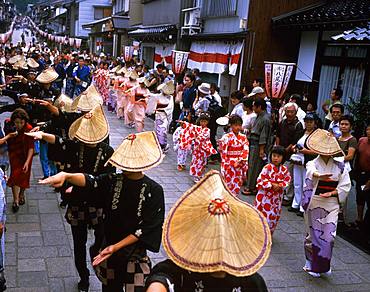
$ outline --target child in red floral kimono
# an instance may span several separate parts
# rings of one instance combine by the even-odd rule
[[[194,125],[190,123],[182,121],[180,123],[185,126],[182,133],[179,147],[182,149],[188,149],[193,143],[192,158],[190,169],[190,174],[194,179],[195,183],[203,177],[207,163],[207,158],[212,155],[218,152],[214,149],[210,140],[210,129],[207,127],[210,117],[208,113],[202,113],[199,117],[197,121],[198,125]]]
[[[219,150],[221,158],[221,174],[228,188],[235,196],[239,195],[241,186],[247,175],[248,165],[249,146],[249,142],[246,135],[242,134],[242,125],[243,123],[242,118],[236,115],[232,115],[229,119],[229,123],[231,131],[223,136],[218,142],[219,144]]]
[[[283,193],[284,189],[288,186],[291,180],[290,174],[286,166],[284,166],[285,149],[281,146],[274,146],[271,152],[270,163],[264,166],[257,180],[257,188],[258,192],[255,200],[254,205],[267,219],[270,229],[272,235],[281,216]]]

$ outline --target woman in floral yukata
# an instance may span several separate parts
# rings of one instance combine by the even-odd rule
[[[231,128],[231,131],[223,136],[218,142],[219,148],[219,152],[221,156],[221,174],[229,189],[235,196],[239,195],[241,186],[247,175],[248,165],[249,146],[249,142],[246,135],[242,134],[242,125],[243,123],[242,118],[236,115],[232,115],[229,119],[229,124]]]
[[[194,125],[190,123],[183,121],[179,121],[180,124],[184,124],[184,128],[179,147],[182,149],[189,149],[193,143],[192,159],[190,169],[190,174],[194,179],[195,182],[199,181],[199,179],[203,177],[207,163],[207,158],[213,154],[216,154],[217,152],[213,147],[210,138],[210,130],[207,126],[210,119],[209,113],[201,113],[197,121],[198,125]]]
[[[271,152],[270,163],[264,166],[257,180],[257,186],[258,192],[254,204],[257,209],[263,213],[267,220],[269,225],[271,234],[273,234],[281,215],[283,195],[284,188],[288,186],[291,180],[291,177],[288,170],[284,165],[285,149],[281,146],[274,146]]]
[[[345,202],[351,187],[351,181],[348,171],[345,167],[343,157],[337,157],[333,158],[333,156],[343,153],[335,137],[326,130],[318,129],[307,138],[306,143],[308,148],[320,155],[307,163],[307,170],[305,184],[303,192],[302,206],[305,211],[304,218],[307,232],[304,244],[306,258],[306,262],[303,270],[314,277],[318,277],[331,274],[331,260],[338,220],[338,216],[340,208]]]

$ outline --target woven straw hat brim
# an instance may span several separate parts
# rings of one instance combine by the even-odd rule
[[[124,76],[127,72],[128,71],[126,67],[123,67],[117,71],[116,74],[124,74]]]
[[[158,92],[159,91],[162,90],[162,92],[166,95],[172,95],[175,91],[174,82],[172,81],[168,81],[167,83],[163,83],[157,87]]]
[[[119,71],[121,68],[121,66],[119,65],[115,67],[110,70],[111,73],[115,73]]]
[[[131,70],[131,71],[126,72],[125,75],[126,78],[136,79],[140,78],[139,77],[137,73],[135,70]]]
[[[268,258],[271,248],[271,236],[267,221],[263,215],[251,205],[241,201],[233,196],[227,188],[218,171],[209,171],[201,181],[186,192],[182,196],[172,208],[165,220],[162,237],[162,243],[170,259],[177,265],[189,271],[207,273],[223,271],[229,274],[240,277],[256,273],[264,264]],[[229,214],[213,215],[209,212],[209,203],[216,198],[223,198],[229,204]]]
[[[325,130],[319,129],[317,129],[307,138],[306,143],[307,147],[318,154],[332,156],[341,153],[343,153],[337,140],[331,133]]]
[[[84,143],[89,144],[95,144],[99,143],[103,141],[108,137],[109,133],[109,125],[104,113],[103,109],[101,105],[94,108],[91,112],[92,113],[92,117],[88,119],[83,116],[76,120],[70,127],[69,132],[69,136],[71,140],[75,138]]]
[[[58,77],[59,76],[57,72],[52,68],[49,68],[43,71],[37,76],[36,81],[40,82],[41,83],[50,83],[56,80]]]
[[[11,64],[14,64],[19,61],[23,59],[23,56],[19,55],[17,55],[12,57],[7,61]]]
[[[54,105],[59,108],[63,111],[69,112],[73,112],[72,108],[73,100],[71,98],[64,94],[62,94],[55,100]],[[62,102],[64,102],[64,106],[61,107],[60,104]]]
[[[95,106],[104,104],[103,103],[103,99],[97,90],[94,84],[91,84],[88,88],[77,97],[73,102],[72,108],[75,108],[85,112],[91,111]]]
[[[163,153],[156,135],[154,132],[142,132],[134,135],[135,139],[130,139],[130,136],[125,138],[121,145],[117,148],[108,162],[117,168],[125,171],[134,172],[139,172],[146,171],[159,165],[162,161],[164,157]]]
[[[31,58],[27,60],[27,65],[31,68],[38,68],[39,66],[39,64],[32,58]]]

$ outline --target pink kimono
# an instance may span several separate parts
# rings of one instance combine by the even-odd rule
[[[180,137],[180,143],[179,147],[184,150],[191,148],[191,145],[193,145],[192,158],[190,169],[190,175],[196,179],[200,179],[204,174],[207,163],[207,158],[211,155],[218,152],[214,149],[210,140],[210,129],[206,127],[197,126],[187,122],[185,122],[185,127]]]
[[[125,113],[125,120],[126,122],[126,118],[128,123],[135,123],[135,127],[138,133],[142,131],[144,127],[144,123],[146,106],[146,102],[145,98],[150,94],[150,91],[146,88],[137,87],[129,93],[129,102],[127,106],[127,109]]]
[[[283,165],[278,167],[271,163],[264,166],[257,180],[257,188],[258,192],[255,200],[254,205],[258,210],[262,212],[267,219],[270,229],[272,235],[275,229],[280,218],[282,208],[283,190],[285,188],[290,184],[291,178],[290,174],[287,168]],[[281,191],[273,191],[272,187],[272,183],[280,185],[282,187]]]
[[[242,186],[244,180],[246,179],[248,167],[249,142],[245,134],[238,133],[237,135],[232,132],[229,132],[222,137],[219,141],[219,150],[221,157],[221,173],[224,180],[226,184],[229,189],[235,196],[239,195],[241,186]]]

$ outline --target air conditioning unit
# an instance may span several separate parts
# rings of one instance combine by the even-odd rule
[[[195,9],[191,10],[185,11],[184,18],[184,26],[188,27],[192,27],[194,26],[199,27],[200,25],[200,9]]]

